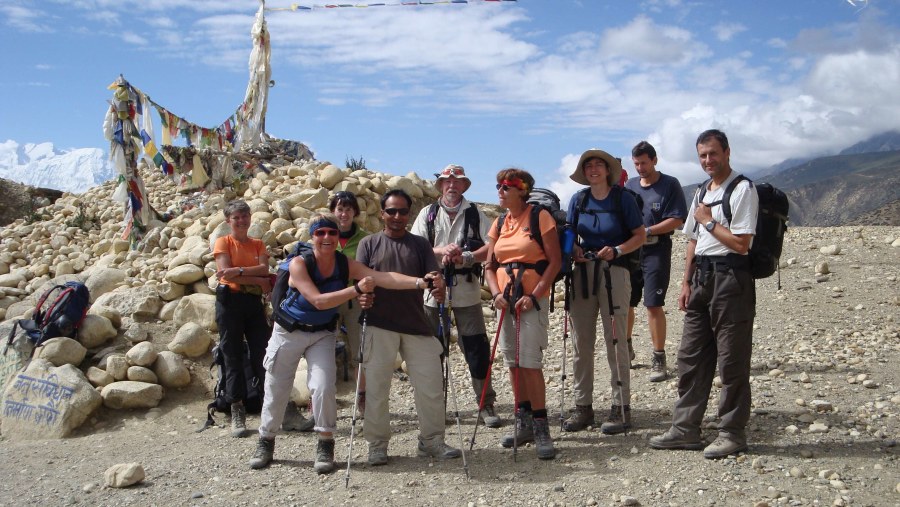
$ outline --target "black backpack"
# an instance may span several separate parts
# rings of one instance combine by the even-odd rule
[[[246,394],[243,402],[247,413],[259,413],[262,409],[264,394],[264,382],[256,374],[252,366],[249,348],[247,342],[243,342],[243,373],[246,389]],[[197,432],[202,431],[216,423],[213,416],[216,411],[230,414],[231,409],[225,398],[225,371],[224,356],[218,344],[212,349],[213,361],[211,367],[217,367],[218,379],[213,391],[214,399],[207,407],[207,421]]]
[[[529,237],[544,249],[543,239],[540,233],[540,211],[545,210],[552,216],[555,221],[561,249],[564,242],[565,231],[570,227],[567,223],[565,210],[561,210],[559,197],[552,190],[541,188],[535,188],[530,193],[527,203],[532,205],[529,221]],[[553,286],[550,299],[550,310],[553,311],[554,301],[555,284],[572,273],[572,255],[563,253],[561,268],[554,278]],[[501,230],[507,214],[505,211],[497,219],[497,231],[498,237]],[[543,273],[542,262],[537,264],[538,273]]]
[[[740,181],[748,181],[751,186],[755,185],[759,201],[756,230],[749,252],[750,269],[752,276],[756,279],[766,278],[779,271],[778,289],[781,289],[779,267],[788,220],[789,202],[785,193],[768,183],[755,184],[749,179],[742,175],[737,175],[725,189],[722,200],[709,203],[710,207],[721,204],[726,219],[730,225],[733,216],[731,209],[730,199],[734,190]],[[706,180],[698,189],[699,194],[698,198],[701,203],[711,180]]]
[[[631,238],[631,230],[626,223],[622,204],[625,193],[630,194],[635,200],[639,211],[643,209],[643,201],[641,196],[632,190],[622,187],[618,185],[614,185],[610,190],[611,194],[618,192],[618,198],[613,197],[613,202],[615,207],[613,212],[619,219],[622,230],[627,232]],[[641,247],[632,252],[624,254],[611,262],[611,264],[626,267],[630,273],[640,269],[640,265]],[[577,227],[578,218],[581,213],[585,213],[593,215],[599,213],[604,213],[604,211],[586,209],[586,205],[590,188],[586,188],[578,192],[573,198],[579,199],[578,204],[575,209],[575,215],[572,219],[572,227]]]
[[[486,244],[480,233],[481,222],[478,209],[475,203],[471,203],[464,211],[464,222],[462,234],[463,242],[461,246],[464,251],[475,252]],[[427,238],[430,244],[434,247],[435,241],[435,223],[440,204],[436,202],[430,206],[426,215],[426,224]],[[455,269],[455,274],[464,274],[468,276],[468,280],[471,281],[473,276],[481,278],[483,274],[483,267],[481,263],[477,263],[470,268]]]
[[[21,319],[14,324],[10,332],[6,348],[8,348],[15,337],[17,326],[24,330],[29,340],[34,347],[38,347],[46,340],[56,337],[64,337],[75,338],[77,332],[83,321],[90,306],[90,296],[89,291],[83,283],[71,281],[61,285],[56,285],[44,292],[38,301],[31,319]],[[54,298],[50,299],[53,292],[57,292]]]

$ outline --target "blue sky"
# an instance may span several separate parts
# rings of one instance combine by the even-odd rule
[[[426,178],[450,162],[463,165],[474,182],[468,197],[494,203],[494,174],[511,165],[531,170],[540,186],[551,186],[565,198],[578,187],[567,178],[581,152],[594,146],[623,157],[631,175],[630,148],[647,138],[659,150],[659,169],[689,183],[703,179],[692,141],[710,126],[723,129],[731,138],[733,166],[740,170],[767,167],[788,158],[833,153],[874,134],[900,127],[900,0],[833,0],[745,1],[655,0],[633,1],[521,0],[458,5],[324,9],[266,14],[273,48],[267,131],[275,136],[303,141],[322,159],[343,166],[346,157],[363,157],[370,169],[393,174],[415,172]],[[52,142],[59,148],[107,147],[100,128],[111,93],[105,87],[120,74],[173,112],[197,124],[214,127],[231,114],[243,98],[247,83],[251,28],[259,0],[157,0],[137,3],[106,0],[1,0],[0,41],[5,63],[0,83],[0,138],[25,143]],[[289,7],[291,1],[267,0],[267,8]]]

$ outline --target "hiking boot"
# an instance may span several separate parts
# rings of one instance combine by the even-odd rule
[[[316,458],[314,464],[314,470],[319,474],[324,474],[332,472],[335,468],[334,457],[334,453],[335,443],[334,439],[318,439],[316,454]]]
[[[237,438],[241,438],[247,435],[246,418],[246,409],[243,402],[236,402],[231,404],[231,436]]]
[[[506,448],[512,448],[517,441],[517,447],[534,440],[534,426],[532,412],[523,412],[520,408],[517,412],[515,426],[514,430],[508,433],[501,438],[501,445]]]
[[[668,376],[666,366],[666,356],[664,351],[654,351],[652,355],[651,366],[651,371],[648,379],[652,382],[659,382],[665,380]]]
[[[388,461],[387,447],[370,447],[368,453],[368,464],[372,466],[379,466],[386,465]]]
[[[595,419],[594,412],[591,405],[576,405],[571,414],[563,423],[563,430],[569,432],[580,431],[595,425]]]
[[[649,446],[655,449],[672,450],[682,449],[685,450],[699,450],[704,448],[705,444],[699,437],[695,438],[690,438],[684,435],[672,426],[663,434],[652,437],[649,441]]]
[[[600,429],[605,434],[617,434],[622,433],[631,428],[631,422],[630,405],[624,405],[624,420],[623,417],[623,406],[613,405],[611,407],[609,416],[606,422],[602,423]]]
[[[534,434],[534,439],[538,458],[545,460],[555,458],[556,453],[554,445],[550,435],[549,426],[547,418],[533,418]]]
[[[720,434],[713,442],[704,449],[704,458],[709,459],[719,459],[742,452],[746,452],[748,448],[747,444],[730,436]]]
[[[268,439],[260,438],[257,445],[257,448],[253,456],[249,462],[250,469],[261,469],[267,467],[272,462],[274,453],[274,439]]]
[[[442,439],[438,438],[429,444],[426,444],[420,439],[418,443],[418,457],[430,457],[442,460],[457,458],[462,455],[461,451],[446,444]]]
[[[501,417],[497,416],[493,405],[487,405],[478,413],[479,420],[483,422],[486,427],[493,428],[498,428],[502,426],[502,422]]]
[[[315,427],[315,421],[312,417],[308,418],[304,417],[295,403],[291,400],[286,407],[284,419],[281,426],[282,430],[287,431],[292,431],[309,432]]]

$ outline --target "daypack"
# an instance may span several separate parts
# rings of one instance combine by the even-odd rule
[[[243,373],[246,389],[246,394],[243,402],[247,413],[259,413],[262,409],[264,394],[264,382],[254,372],[250,356],[249,345],[243,341]],[[216,345],[212,350],[213,362],[211,367],[217,366],[218,379],[213,391],[214,399],[207,407],[207,421],[197,432],[202,431],[211,426],[215,425],[214,415],[216,411],[230,414],[231,410],[230,405],[225,398],[225,370],[224,355],[220,349],[220,345]]]
[[[544,250],[543,238],[540,233],[540,210],[547,210],[555,221],[561,249],[564,242],[565,231],[569,228],[566,219],[566,212],[560,208],[560,199],[552,190],[541,188],[534,188],[530,194],[527,203],[532,205],[529,221],[529,237],[534,241]],[[561,267],[554,279],[553,288],[551,292],[550,303],[552,312],[556,283],[571,274],[572,266],[571,254],[563,253]],[[508,212],[503,212],[497,219],[497,231],[498,237]],[[542,273],[539,262],[537,270]]]
[[[475,203],[471,203],[464,211],[464,221],[462,234],[463,242],[461,246],[464,251],[474,252],[484,246],[485,242],[481,235],[480,230],[481,225],[479,212]],[[435,244],[435,223],[437,214],[440,208],[440,204],[437,201],[430,206],[426,215],[426,223],[427,239],[433,247]],[[477,263],[470,268],[455,269],[455,274],[464,274],[468,276],[467,280],[471,281],[473,276],[481,278],[483,273],[483,267],[481,263]]]
[[[13,325],[8,338],[7,349],[15,337],[17,326],[24,330],[29,342],[36,348],[49,339],[56,337],[65,337],[74,338],[85,317],[90,305],[90,296],[89,291],[83,283],[71,281],[61,285],[56,285],[44,292],[38,301],[31,319],[20,319]],[[55,293],[55,297],[50,297]]]
[[[272,304],[273,309],[280,307],[282,302],[290,289],[289,284],[289,265],[292,259],[298,255],[302,256],[310,278],[313,278],[316,263],[312,247],[309,243],[299,242],[292,253],[279,264],[276,275],[276,280],[273,286],[270,299]],[[346,285],[349,281],[349,261],[347,257],[340,252],[336,252],[337,268],[335,273],[325,281],[329,281],[334,278],[343,279]]]
[[[781,289],[779,267],[788,220],[789,202],[785,193],[768,183],[755,184],[749,179],[742,175],[737,175],[725,189],[722,200],[709,203],[710,207],[721,204],[723,212],[730,226],[733,217],[730,200],[733,192],[740,181],[748,181],[751,186],[755,186],[759,200],[759,207],[755,234],[748,254],[751,274],[756,279],[766,278],[779,271],[778,289]],[[711,180],[707,180],[699,188],[699,203],[703,200]]]
[[[635,200],[639,211],[643,209],[643,200],[641,196],[632,190],[616,185],[610,189],[610,195],[613,197],[614,209],[613,213],[619,218],[621,229],[631,236],[631,230],[626,223],[622,204],[625,193],[630,194]],[[641,247],[631,252],[623,255],[611,262],[611,264],[626,267],[630,273],[640,269],[640,265]],[[582,212],[593,215],[605,211],[595,210],[587,210],[586,206],[590,188],[587,188],[580,191],[572,198],[579,198],[578,204],[575,209],[575,215],[572,219],[572,227],[577,227],[578,218]],[[612,194],[618,192],[618,198]]]

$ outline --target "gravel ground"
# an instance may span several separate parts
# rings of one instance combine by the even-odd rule
[[[479,428],[474,450],[467,453],[468,481],[461,460],[434,462],[415,456],[417,426],[410,383],[396,379],[391,399],[393,436],[388,466],[367,467],[365,439],[355,439],[349,489],[344,487],[353,383],[340,382],[337,456],[342,468],[332,475],[317,476],[312,469],[316,437],[307,433],[285,433],[276,441],[276,462],[267,470],[251,471],[246,464],[255,448],[255,437],[233,440],[225,427],[194,433],[203,420],[209,396],[203,381],[177,392],[169,392],[159,408],[148,411],[101,411],[71,438],[38,442],[0,441],[0,505],[330,505],[339,504],[442,505],[753,505],[900,505],[900,474],[897,444],[900,408],[900,337],[899,249],[889,243],[900,236],[898,227],[791,228],[783,259],[790,264],[782,270],[782,289],[777,291],[775,277],[758,281],[758,305],[753,356],[753,413],[749,428],[750,452],[718,461],[705,460],[700,452],[651,450],[646,441],[668,427],[676,391],[674,379],[656,384],[648,382],[650,349],[645,317],[640,311],[635,333],[637,358],[632,380],[634,429],[626,435],[605,436],[596,430],[560,435],[557,425],[551,429],[559,451],[556,461],[538,461],[531,445],[520,449],[517,458],[497,444],[503,430]],[[548,405],[555,419],[560,406],[560,360],[562,356],[562,306],[557,304],[547,359]],[[472,437],[474,408],[464,362],[458,353],[451,358],[461,411],[463,439]],[[103,486],[103,472],[115,463],[139,462],[147,472],[145,481],[121,490]],[[682,267],[676,260],[670,293],[668,361],[673,367],[682,318],[674,303]],[[598,354],[595,408],[601,418],[609,404],[607,360]],[[512,403],[510,385],[498,363],[494,370],[500,411],[508,422]],[[712,399],[705,438],[714,438],[715,403]],[[448,425],[447,443],[460,445],[455,423]],[[838,255],[822,253],[830,245],[841,248]],[[682,258],[683,243],[679,239],[675,259]],[[248,424],[254,429],[259,420],[251,415]],[[829,274],[817,274],[826,261]],[[567,388],[566,405],[573,403]]]

